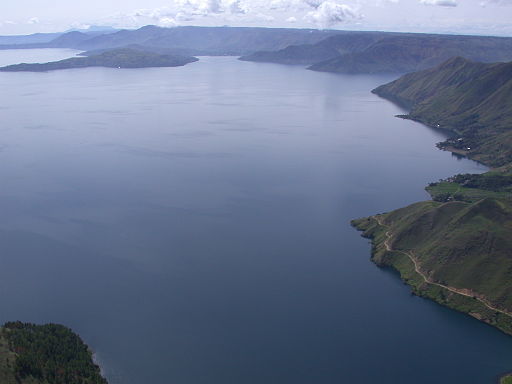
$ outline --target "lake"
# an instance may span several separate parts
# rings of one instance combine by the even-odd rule
[[[351,219],[391,210],[429,197],[424,190],[426,183],[458,173],[485,171],[485,167],[434,148],[445,136],[420,124],[393,117],[404,111],[369,92],[373,88],[393,79],[389,76],[349,76],[312,72],[296,66],[241,62],[231,57],[202,57],[200,61],[180,68],[130,69],[89,68],[42,73],[1,73],[0,194],[0,321],[61,322],[79,333],[93,350],[111,384],[239,384],[494,383],[497,375],[512,368],[512,338],[469,317],[414,296],[393,272],[377,268],[370,260],[370,243],[348,225]],[[0,64],[61,59],[76,53],[68,50],[0,51]]]

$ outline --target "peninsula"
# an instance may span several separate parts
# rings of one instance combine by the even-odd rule
[[[470,315],[512,335],[512,104],[512,63],[483,64],[456,57],[434,68],[406,75],[390,83],[377,88],[373,92],[410,109],[410,114],[401,117],[415,120],[431,126],[451,131],[454,136],[437,146],[479,161],[494,168],[489,172],[479,175],[459,175],[432,183],[427,188],[434,201],[421,202],[387,213],[356,220],[351,223],[373,241],[372,259],[377,265],[395,268],[406,283],[412,287],[414,293]]]
[[[7,72],[18,72],[22,71],[37,72],[65,69],[95,67],[124,68],[172,67],[182,66],[199,60],[195,57],[166,54],[162,54],[130,48],[120,48],[108,50],[95,54],[84,57],[75,57],[59,61],[46,63],[37,63],[29,64],[25,63],[12,65],[0,68],[0,71]]]

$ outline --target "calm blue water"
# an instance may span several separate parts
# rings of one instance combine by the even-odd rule
[[[206,58],[182,68],[122,70],[97,68],[41,73],[0,73],[1,94],[0,159],[0,321],[60,322],[73,328],[92,346],[111,384],[241,384],[492,383],[498,374],[512,368],[512,338],[470,318],[411,295],[395,274],[378,268],[370,262],[370,244],[348,225],[350,219],[397,208],[428,197],[423,189],[428,182],[460,172],[482,172],[484,168],[471,161],[457,159],[433,146],[444,136],[416,123],[392,117],[401,110],[368,91],[392,78],[372,76],[346,76],[312,72],[296,67],[243,62],[225,58]],[[46,61],[71,55],[71,51],[0,51],[0,64],[24,61]]]

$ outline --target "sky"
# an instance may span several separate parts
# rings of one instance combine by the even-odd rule
[[[181,25],[219,26],[223,25],[361,30],[376,30],[445,33],[499,35],[512,36],[512,0],[89,0],[85,1],[69,0],[53,0],[49,3],[39,0],[6,1],[1,5],[0,26],[0,35],[28,34],[39,32],[59,32],[75,28],[85,29],[92,25],[112,26],[118,28],[137,28],[148,24],[170,27]]]

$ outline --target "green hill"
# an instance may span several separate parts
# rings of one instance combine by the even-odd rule
[[[107,384],[106,380],[101,376],[100,369],[93,361],[91,352],[79,337],[66,327],[54,324],[39,325],[17,322],[8,322],[0,330],[0,383],[5,384]]]
[[[353,225],[363,231],[363,236],[373,239],[372,260],[381,266],[389,266],[397,269],[416,294],[430,298],[440,303],[469,314],[496,327],[512,335],[512,199],[501,199],[485,198],[473,203],[453,202],[442,203],[433,201],[417,203],[390,213],[352,221]]]
[[[433,126],[453,131],[457,136],[439,145],[444,149],[453,150],[495,167],[499,167],[512,162],[512,63],[482,64],[456,56],[437,67],[423,71],[406,75],[388,84],[376,88],[373,92],[411,109],[406,117]]]
[[[76,57],[55,62],[37,64],[20,64],[12,65],[0,68],[0,71],[9,72],[17,72],[24,71],[39,72],[62,69],[94,67],[127,68],[167,67],[182,66],[198,60],[197,58],[191,57],[168,54],[162,54],[129,48],[120,48],[105,51],[85,57]]]
[[[431,183],[427,188],[434,201],[421,202],[388,213],[352,221],[353,225],[363,232],[363,236],[373,239],[372,259],[379,265],[396,268],[415,293],[471,315],[512,335],[512,63],[483,64],[456,57],[434,68],[406,75],[388,84],[376,88],[373,92],[411,110],[405,117],[454,132],[455,136],[440,144],[441,148],[464,154],[494,167],[492,171],[479,175],[464,174]]]

